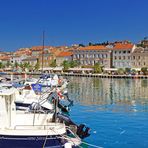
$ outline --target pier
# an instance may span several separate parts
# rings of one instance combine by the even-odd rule
[[[68,76],[83,77],[91,77],[106,78],[117,78],[121,79],[119,78],[128,79],[148,79],[148,75],[117,75],[101,74],[96,74],[88,73],[90,74],[84,73],[55,73],[62,76]],[[7,72],[4,74],[2,75],[21,75],[25,77],[27,76],[25,75],[41,75],[43,74],[39,72],[35,72],[21,73],[15,73],[17,72],[13,73]],[[54,73],[42,73],[45,74],[56,74]]]
[[[114,75],[100,74],[80,74],[72,73],[74,74],[70,73],[62,73],[61,75],[65,76],[69,76],[84,77],[92,77],[107,78],[122,78],[125,79],[123,78],[136,79],[148,79],[148,75]]]

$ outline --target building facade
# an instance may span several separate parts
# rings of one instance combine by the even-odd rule
[[[103,45],[91,46],[81,47],[77,49],[73,50],[73,60],[77,60],[79,61],[81,65],[95,65],[93,64],[98,63],[101,65],[105,68],[124,68],[131,67],[131,54],[134,50],[135,49],[135,45],[132,44],[124,41],[125,42],[111,43],[113,44]]]
[[[73,60],[80,61],[78,62],[82,65],[94,65],[95,63],[99,63],[105,67],[110,67],[111,64],[110,61],[111,63],[110,59],[111,51],[109,50],[104,46],[89,46],[85,47],[82,47],[72,50],[73,54]]]
[[[137,47],[131,55],[131,64],[132,68],[137,68],[148,67],[148,48],[138,47]]]
[[[134,53],[135,45],[132,44],[127,42],[121,42],[119,43],[115,43],[112,48],[112,66],[115,68],[130,68],[132,67],[131,62],[131,55],[133,51]]]
[[[58,56],[57,54],[56,61],[57,66],[61,66],[64,61],[72,61],[72,57],[73,53],[71,52],[66,51],[68,52],[64,51],[62,51],[61,54],[60,52]]]

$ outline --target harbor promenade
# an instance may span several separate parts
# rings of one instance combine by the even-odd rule
[[[60,75],[66,76],[70,76],[83,77],[93,77],[108,78],[129,78],[136,79],[134,78],[141,79],[148,79],[148,75],[115,75],[101,74],[79,74],[73,73],[75,74],[68,73],[64,73]]]

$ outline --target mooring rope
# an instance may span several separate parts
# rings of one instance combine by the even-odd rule
[[[82,143],[92,147],[99,148],[104,148],[93,144],[92,144],[82,141]]]
[[[75,146],[75,142],[70,138],[67,137],[69,136],[60,135],[60,137],[56,136],[56,138],[62,138],[66,140],[70,140]],[[85,144],[91,147],[98,148],[104,148],[93,144],[91,144],[87,142],[81,141],[82,144]],[[45,148],[45,145],[47,141],[48,136],[48,132],[49,132],[48,130],[46,137],[42,148]],[[77,134],[76,136],[69,128],[70,132],[72,132],[77,138]],[[78,146],[80,148],[84,148],[82,146]],[[49,129],[51,130],[56,133],[53,129]]]
[[[42,148],[45,148],[46,142],[47,142],[48,134],[49,131],[47,131],[47,134],[44,141]]]

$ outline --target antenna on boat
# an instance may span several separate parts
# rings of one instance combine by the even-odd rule
[[[43,58],[44,52],[44,41],[45,35],[45,31],[43,31],[42,42],[42,74],[43,72],[43,66],[44,58],[43,60],[44,56]]]

